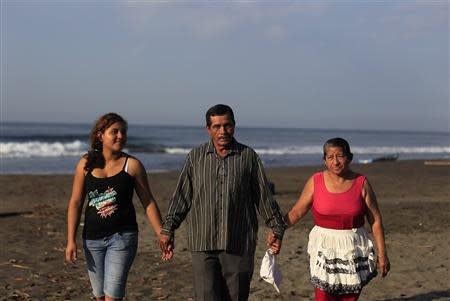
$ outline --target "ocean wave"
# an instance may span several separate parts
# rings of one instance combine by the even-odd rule
[[[12,157],[20,157],[24,158],[33,157],[48,157],[71,156],[79,156],[86,153],[87,148],[87,144],[78,140],[66,143],[62,142],[40,142],[36,141],[22,142],[0,142],[0,155],[5,158]]]
[[[66,142],[43,142],[39,141],[17,142],[0,142],[0,155],[4,158],[52,157],[69,156],[80,156],[87,152],[88,145],[80,140]],[[450,154],[450,147],[444,146],[380,146],[376,147],[368,146],[366,147],[356,146],[351,148],[354,154],[361,155],[407,154]],[[260,155],[280,156],[291,155],[322,155],[322,146],[291,146],[289,147],[269,148],[258,147],[254,150]],[[192,149],[188,147],[170,147],[154,144],[149,144],[129,143],[125,151],[132,153],[140,153],[153,154],[164,153],[172,155],[187,155]]]
[[[378,154],[380,155],[396,153],[399,154],[431,154],[450,153],[450,147],[434,146],[425,147],[421,146],[414,146],[410,147],[400,146],[382,146],[380,147],[352,147],[351,149],[354,154]],[[270,148],[256,148],[255,150],[258,154],[263,155],[307,155],[322,154],[323,151],[322,146],[305,146],[303,147],[292,147]]]
[[[450,147],[432,146],[428,147],[416,146],[411,147],[395,146],[383,146],[381,147],[353,147],[352,152],[356,154],[389,154],[393,153],[404,154],[420,154],[424,153],[431,154],[450,153]],[[291,147],[269,148],[255,148],[255,151],[260,155],[271,155],[275,156],[290,155],[308,155],[323,154],[322,146],[289,146]],[[171,154],[187,154],[192,149],[188,148],[172,147],[174,148],[165,148],[165,152]]]
[[[188,154],[191,150],[191,148],[185,148],[174,147],[170,148],[165,148],[165,152],[169,154],[179,155],[182,154]]]
[[[29,135],[25,134],[21,135],[16,134],[14,135],[8,135],[6,134],[1,136],[1,142],[13,142],[17,143],[22,142],[38,142],[55,143],[59,142],[64,143],[76,141],[87,141],[88,139],[87,135],[74,135],[70,134],[60,135],[49,135],[39,134]]]
[[[391,153],[404,154],[431,154],[450,153],[450,147],[446,146],[388,146],[384,146],[380,147],[352,147],[352,152],[356,154],[387,154]]]
[[[135,143],[127,143],[126,147],[130,152],[135,153],[165,153],[166,151],[164,147],[164,146],[156,144],[142,143],[139,144]]]
[[[291,147],[269,148],[255,148],[255,150],[258,154],[263,155],[301,155],[316,154],[320,154],[322,150],[322,146],[309,146],[299,147],[293,146]]]

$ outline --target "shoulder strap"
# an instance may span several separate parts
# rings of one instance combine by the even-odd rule
[[[125,172],[128,172],[128,159],[129,157],[127,153],[125,162],[124,164],[123,169]]]
[[[354,179],[356,182],[357,186],[362,187],[364,184],[366,177],[364,175],[360,174],[356,174],[356,178]]]
[[[319,195],[322,193],[324,185],[324,175],[323,170],[322,172],[318,172],[313,175],[313,203],[315,198],[316,199],[318,195]]]
[[[318,172],[313,175],[314,187],[314,189],[318,188],[318,189],[322,187],[323,184],[324,186],[324,172],[322,171],[323,172]]]

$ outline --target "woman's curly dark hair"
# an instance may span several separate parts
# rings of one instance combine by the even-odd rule
[[[113,124],[117,122],[121,122],[128,128],[128,122],[122,117],[116,113],[107,113],[96,120],[92,128],[89,136],[89,140],[90,144],[88,152],[85,156],[87,160],[83,170],[91,171],[95,168],[104,168],[105,164],[105,160],[102,151],[103,149],[103,145],[99,134],[101,134]]]

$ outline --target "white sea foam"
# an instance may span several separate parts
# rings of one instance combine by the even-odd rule
[[[187,154],[192,150],[189,148],[165,148],[164,151],[169,154],[179,155],[180,154]]]
[[[0,142],[0,155],[5,158],[14,158],[45,157],[75,156],[83,155],[87,150],[87,145],[80,141],[76,140],[71,142],[41,142],[37,141],[23,142]]]
[[[87,150],[87,144],[78,140],[70,142],[41,142],[37,141],[21,142],[0,142],[0,156],[4,158],[14,158],[45,157],[78,156],[84,154]],[[414,146],[410,147],[400,146],[394,146],[362,147],[356,146],[352,148],[352,152],[359,155],[370,154],[380,155],[397,153],[398,154],[450,154],[450,147],[436,146]],[[255,151],[260,155],[284,156],[285,155],[314,155],[322,153],[322,146],[288,146],[290,147],[268,148],[255,148]],[[189,153],[192,148],[172,147],[167,147],[163,149],[165,153],[173,155],[185,155]]]
[[[255,150],[258,154],[263,155],[289,155],[320,154],[322,150],[322,146],[307,146],[301,147],[291,146],[291,147],[269,148],[256,148]]]
[[[387,154],[391,153],[406,154],[433,154],[446,153],[450,153],[450,147],[436,146],[431,146],[427,147],[423,146],[414,146],[410,147],[400,146],[386,146],[382,147],[352,147],[352,152],[356,154]]]
[[[391,146],[384,147],[352,147],[352,152],[356,154],[389,154],[393,153],[404,154],[421,154],[450,153],[450,147],[413,147]],[[306,146],[304,147],[293,147],[277,148],[259,149],[255,149],[256,152],[261,155],[305,155],[322,154],[322,146]]]
[[[450,154],[450,147],[431,146],[429,147],[415,146],[411,147],[397,146],[382,146],[380,147],[352,147],[352,152],[356,154],[380,154],[380,155],[393,153],[404,154],[435,154],[446,153]],[[307,155],[322,154],[322,146],[289,146],[291,147],[269,148],[255,148],[256,152],[261,155],[272,155],[276,156],[289,155]],[[187,154],[192,149],[186,148],[165,148],[165,152],[171,154]]]

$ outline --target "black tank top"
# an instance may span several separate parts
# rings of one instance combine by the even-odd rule
[[[134,178],[125,171],[125,166],[127,166],[128,157],[127,155],[124,166],[119,173],[113,176],[104,178],[96,178],[90,171],[86,174],[84,186],[87,197],[87,205],[85,211],[85,220],[83,232],[83,238],[88,239],[97,239],[105,237],[121,231],[138,231],[138,226],[136,220],[136,213],[132,201],[134,189]]]

